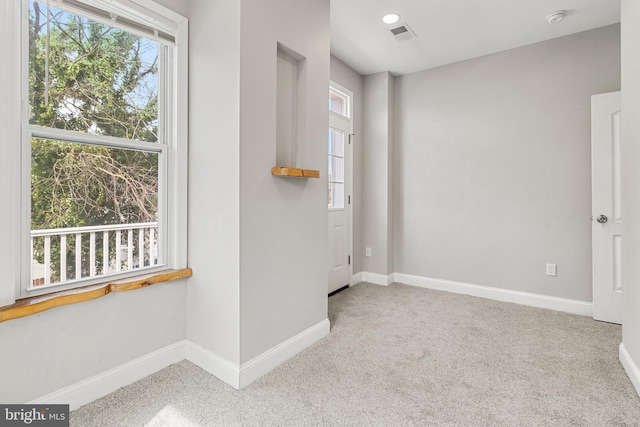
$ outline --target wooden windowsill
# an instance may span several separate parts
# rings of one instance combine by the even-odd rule
[[[123,292],[142,288],[161,283],[193,276],[190,268],[175,270],[165,270],[155,273],[133,277],[112,282],[71,289],[22,299],[11,305],[0,307],[0,322],[36,314],[52,308],[91,300],[102,297],[114,292]]]
[[[320,178],[320,170],[315,170],[305,169],[286,167],[275,166],[270,170],[273,176],[285,177],[304,178]]]

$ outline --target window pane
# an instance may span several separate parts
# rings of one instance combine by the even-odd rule
[[[344,159],[340,157],[329,156],[329,167],[328,180],[332,182],[344,182]]]
[[[329,138],[329,154],[334,155],[340,156],[344,156],[344,139],[345,135],[344,132],[338,130],[330,127]]]
[[[329,195],[328,206],[329,208],[338,209],[344,208],[344,184],[340,183],[329,183],[328,193]]]
[[[49,18],[50,22],[49,65],[46,64],[47,10],[45,3],[30,0],[29,21],[29,81],[30,123],[42,126],[151,142],[158,141],[158,61],[159,43],[50,6]]]
[[[336,113],[346,117],[348,116],[348,98],[333,89],[330,89],[329,98],[329,110]]]
[[[32,138],[31,198],[32,274],[32,285],[37,286],[134,269],[157,264],[158,163],[159,155],[155,153],[97,146],[48,139]]]
[[[344,208],[344,193],[343,189],[344,177],[344,132],[333,128],[329,128],[328,155],[328,208]]]

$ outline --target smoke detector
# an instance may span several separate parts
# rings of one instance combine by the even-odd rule
[[[548,15],[546,19],[549,24],[559,22],[563,20],[567,14],[567,10],[558,10]]]
[[[416,37],[416,35],[410,27],[406,23],[399,26],[392,28],[388,29],[388,30],[396,41],[403,41],[411,39]]]

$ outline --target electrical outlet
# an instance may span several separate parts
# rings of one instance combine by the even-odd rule
[[[554,278],[557,274],[557,265],[548,263],[547,265],[546,263],[546,275],[549,276],[554,276]]]
[[[366,247],[365,249],[365,253],[366,257],[371,257],[371,249],[370,247]]]

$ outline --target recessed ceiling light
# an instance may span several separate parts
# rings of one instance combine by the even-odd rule
[[[562,21],[565,17],[568,11],[564,10],[558,10],[549,15],[548,15],[546,19],[548,23],[554,23]]]
[[[382,19],[385,24],[393,24],[399,21],[400,17],[398,14],[394,13],[390,13],[385,15],[384,15]]]

